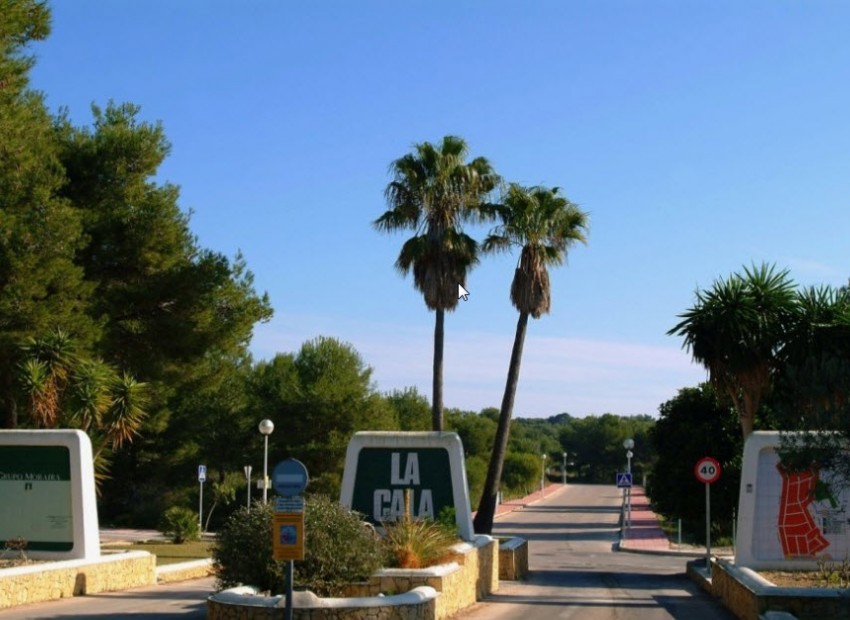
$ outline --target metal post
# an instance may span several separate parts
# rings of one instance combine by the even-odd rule
[[[711,568],[710,562],[711,552],[710,529],[710,484],[706,483],[705,485],[706,507],[706,570],[710,572]]]
[[[264,435],[264,467],[263,490],[263,503],[267,505],[268,485],[268,435]]]
[[[199,483],[200,484],[199,505],[199,529],[202,534],[203,530],[203,485],[204,483],[202,479]]]
[[[732,515],[732,540],[733,556],[737,555],[736,554],[736,510],[733,506]]]
[[[627,528],[630,528],[631,514],[631,485],[626,489],[627,499]],[[627,452],[627,472],[631,475],[631,461],[633,454],[629,449]]]
[[[680,517],[678,520],[678,547],[681,548],[682,544],[682,520]]]
[[[263,419],[258,426],[260,433],[264,435],[264,453],[263,486],[263,503],[267,505],[268,499],[268,438],[274,429],[274,423],[268,419]]]
[[[250,510],[251,500],[251,481],[252,465],[244,465],[243,469],[247,482],[247,498],[246,500],[247,504],[246,506],[248,510]]]
[[[292,559],[286,562],[285,579],[286,577],[285,608],[285,620],[293,620],[293,568],[294,564]]]
[[[545,470],[546,454],[543,454],[542,457],[541,483],[540,486],[542,496],[545,495]]]
[[[562,484],[566,486],[566,462],[567,454],[565,451],[563,454],[563,458],[562,479]]]

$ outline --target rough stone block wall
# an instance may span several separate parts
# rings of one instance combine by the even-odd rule
[[[361,608],[343,608],[293,609],[293,620],[431,620],[434,616],[434,600],[414,605]],[[285,607],[280,607],[271,608],[230,606],[209,600],[207,608],[207,620],[283,620],[285,616]]]
[[[711,568],[712,589],[714,596],[718,597],[729,610],[742,620],[758,620],[759,612],[759,607],[756,595],[753,591],[730,575],[721,564],[714,562]]]
[[[490,539],[489,541],[478,546],[478,555],[479,571],[478,579],[477,596],[479,600],[499,589],[500,569],[500,558],[498,541],[495,539]]]
[[[296,599],[293,611],[293,620],[432,620],[435,616],[435,599],[431,598],[414,603],[371,606],[358,606],[355,598],[351,600],[352,606],[338,605],[344,599],[321,599],[313,595],[305,598],[314,600],[300,603]],[[227,601],[217,600],[212,596],[207,603],[207,620],[283,620],[285,616],[285,608],[282,604],[282,596],[268,601],[248,593],[245,604],[233,602],[234,597],[237,601],[240,596],[232,597]],[[322,603],[333,602],[331,606]]]
[[[512,581],[525,579],[528,574],[528,542],[520,539],[511,539],[510,544],[500,545],[498,550],[499,558],[499,579]]]
[[[47,564],[39,564],[0,571],[0,609],[25,604],[59,599],[79,595],[133,588],[156,583],[155,557],[145,552],[132,552],[123,557],[108,556],[98,561],[72,560]]]
[[[782,611],[791,613],[799,620],[820,620],[844,618],[850,618],[850,593],[841,590],[809,588],[783,588],[755,583],[752,576],[745,575],[741,569],[721,561],[712,563],[712,592],[741,620],[756,620],[767,611]]]

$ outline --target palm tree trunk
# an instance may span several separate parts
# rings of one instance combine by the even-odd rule
[[[444,310],[438,307],[436,314],[434,336],[433,379],[432,420],[432,430],[437,431],[443,431],[443,366],[444,332]]]
[[[522,355],[529,314],[521,312],[519,316],[501,408],[494,443],[484,487],[475,518],[473,523],[475,532],[481,534],[491,534],[496,507],[498,491],[509,438],[511,421],[516,391],[519,377]]]

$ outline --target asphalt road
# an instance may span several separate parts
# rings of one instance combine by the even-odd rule
[[[621,496],[613,485],[572,485],[556,488],[544,500],[498,519],[494,532],[498,535],[517,535],[529,540],[531,577],[525,582],[502,582],[500,590],[483,603],[478,604],[455,617],[464,620],[734,620],[734,616],[708,595],[704,593],[684,575],[687,558],[617,552],[612,550],[619,537],[618,521]]]

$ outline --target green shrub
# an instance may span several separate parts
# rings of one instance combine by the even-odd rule
[[[383,550],[375,531],[363,522],[362,515],[353,512],[324,496],[314,496],[308,499],[305,524],[306,536],[305,561],[295,563],[295,582],[297,586],[304,586],[321,596],[340,596],[344,584],[365,580],[382,566]]]
[[[284,577],[283,564],[276,562],[273,558],[272,535],[272,505],[257,503],[249,510],[243,506],[228,518],[219,532],[213,548],[212,555],[218,578],[217,587],[221,589],[246,584],[254,586],[263,591],[282,591],[284,586]]]
[[[371,529],[366,527],[358,515],[323,496],[313,496],[306,501],[305,528],[305,559],[294,563],[295,588],[306,588],[321,596],[335,596],[341,594],[344,584],[366,579],[381,566],[383,555],[382,546]],[[284,591],[284,563],[273,560],[272,525],[273,512],[270,505],[258,504],[249,511],[244,507],[232,515],[219,533],[213,551],[213,558],[218,574],[218,588],[225,588],[249,583],[263,591],[280,592]]]
[[[199,538],[200,530],[198,520],[198,515],[191,510],[187,508],[179,506],[171,506],[162,516],[159,527],[160,531],[175,544],[180,544],[186,541],[193,541]]]

